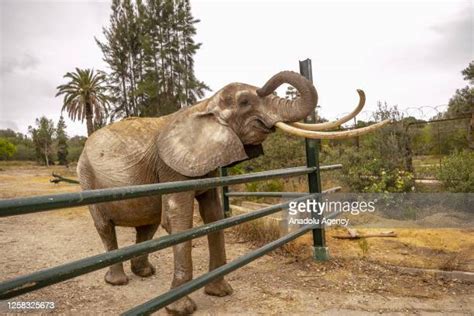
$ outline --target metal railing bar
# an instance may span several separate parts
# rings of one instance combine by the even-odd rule
[[[295,192],[240,192],[233,191],[226,193],[226,196],[231,197],[244,197],[248,196],[265,197],[299,197],[307,195],[309,193]],[[327,194],[336,192],[341,190],[343,188],[339,186],[322,191],[321,193],[323,194]]]
[[[0,217],[24,214],[56,209],[75,207],[90,204],[135,198],[153,195],[173,193],[186,191],[207,189],[222,186],[265,180],[274,178],[304,175],[316,171],[316,167],[297,167],[284,169],[267,171],[241,175],[230,176],[223,178],[218,177],[172,182],[131,186],[104,189],[94,190],[88,190],[80,192],[32,197],[0,200]],[[326,168],[332,168],[332,166],[326,166]]]
[[[159,296],[131,309],[122,314],[123,316],[142,315],[148,315],[187,295],[211,282],[216,279],[221,277],[257,259],[267,253],[299,237],[318,225],[307,225],[291,233],[249,253],[213,270],[190,281]],[[341,212],[334,212],[324,217],[328,219],[334,218],[343,213]]]
[[[122,314],[123,316],[142,315],[148,315],[187,295],[211,282],[216,279],[221,277],[257,259],[267,253],[297,238],[318,226],[319,225],[307,225],[296,230],[283,237],[269,243],[264,246],[253,251],[209,272],[198,277],[161,295],[131,309]],[[330,219],[342,214],[342,212],[334,212],[324,217]]]
[[[236,259],[233,261],[215,269],[188,282],[144,303],[133,308],[122,314],[123,316],[140,315],[148,315],[157,310],[164,307],[177,300],[215,280],[257,259],[267,253],[301,236],[312,229],[312,225],[308,225],[297,230],[262,247]]]
[[[216,231],[234,226],[245,222],[276,213],[287,206],[291,201],[278,204],[249,213],[229,218],[224,219],[197,227],[186,231],[162,237],[97,255],[75,261],[51,268],[46,269],[22,276],[0,283],[0,299],[8,299],[29,292],[94,271],[104,268],[113,264],[125,261],[137,256],[157,251],[180,243],[188,240],[203,236]],[[308,195],[298,199],[294,199],[293,201],[303,201],[313,195]]]

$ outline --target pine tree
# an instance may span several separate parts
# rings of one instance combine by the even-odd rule
[[[115,108],[114,115],[118,117],[137,116],[160,116],[176,111],[181,107],[193,104],[204,95],[207,86],[195,77],[193,57],[201,45],[194,42],[193,37],[196,33],[194,24],[199,22],[192,17],[190,2],[186,0],[150,0],[133,2],[129,0],[113,0],[111,8],[110,27],[102,29],[106,40],[102,42],[96,40],[104,55],[104,59],[110,66],[109,82],[113,91]]]
[[[61,116],[58,122],[56,130],[57,152],[57,158],[60,165],[68,165],[68,147],[67,140],[68,142],[68,137],[65,130],[66,129],[66,125],[63,116]]]
[[[193,57],[202,44],[200,43],[195,43],[193,39],[194,35],[196,35],[196,28],[193,26],[200,21],[192,17],[191,10],[190,0],[183,0],[183,15],[184,20],[183,24],[182,35],[183,41],[181,50],[182,56],[182,62],[184,75],[183,80],[184,80],[185,102],[186,105],[191,105],[204,96],[204,91],[210,88],[203,82],[197,79],[194,74],[194,62]]]
[[[103,28],[103,32],[106,39],[105,43],[100,42],[96,38],[96,42],[102,50],[104,58],[103,59],[109,66],[111,70],[107,77],[108,84],[111,88],[111,91],[115,108],[111,115],[112,120],[115,115],[128,117],[132,115],[129,103],[129,88],[128,55],[127,46],[125,42],[126,37],[124,24],[125,22],[125,15],[121,4],[121,0],[113,0],[111,7],[112,12],[110,18],[110,24],[109,28]]]

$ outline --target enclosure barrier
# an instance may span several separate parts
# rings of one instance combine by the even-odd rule
[[[340,169],[342,165],[319,166],[317,141],[306,139],[307,166],[259,172],[251,174],[228,176],[225,167],[221,171],[221,177],[122,187],[34,197],[0,200],[0,217],[28,214],[57,209],[76,207],[91,204],[188,191],[223,187],[223,205],[226,213],[229,209],[229,196],[258,194],[258,192],[229,192],[228,186],[232,185],[284,177],[308,175],[309,193],[269,192],[260,192],[260,196],[287,196],[294,200],[274,205],[246,214],[230,217],[181,232],[129,246],[18,277],[0,283],[0,300],[5,300],[94,271],[122,262],[141,255],[153,252],[199,237],[252,220],[276,213],[285,208],[293,201],[303,201],[310,197],[315,197],[316,193],[329,193],[340,189],[336,188],[321,192],[320,171]],[[313,234],[313,242],[316,259],[327,259],[323,228],[312,225],[308,225],[270,243],[192,280],[124,313],[124,315],[141,315],[153,312],[175,301],[217,279],[245,265],[311,230]],[[300,72],[311,81],[311,60],[300,61]],[[336,217],[338,213],[332,213],[329,217]],[[314,121],[314,114],[307,121]]]
[[[293,192],[245,192],[235,191],[231,191],[224,194],[229,197],[265,197],[288,198],[294,198],[301,197],[307,195],[307,193]],[[325,190],[324,190],[320,193],[325,194],[326,194],[338,192],[343,188],[339,186],[338,186]]]
[[[223,177],[210,178],[173,182],[120,187],[108,189],[88,190],[80,192],[72,193],[50,195],[4,200],[0,200],[0,217],[25,214],[69,207],[83,206],[83,205],[136,198],[153,195],[174,193],[192,190],[200,190],[214,188],[220,186],[225,186],[272,179],[276,178],[305,175],[316,172],[318,167],[296,167],[290,168],[259,172],[256,173]],[[338,169],[342,165],[330,165],[319,167],[321,171]]]
[[[148,253],[172,246],[188,240],[203,236],[216,231],[230,227],[255,219],[275,213],[288,206],[291,201],[275,205],[250,213],[225,219],[212,223],[207,224],[179,233],[166,236],[90,257],[9,280],[0,284],[0,300],[8,299],[63,281]],[[298,167],[292,168],[268,171],[251,174],[164,183],[85,191],[81,192],[4,200],[0,200],[0,217],[18,215],[69,207],[75,207],[89,204],[128,199],[153,195],[214,188],[219,186],[237,184],[283,177],[305,175],[316,171],[315,167]],[[208,274],[202,276],[179,287],[167,293],[162,302],[159,297],[143,306],[137,307],[141,313],[151,306],[158,308],[162,307],[211,281],[217,277],[228,273],[285,243],[298,237],[314,227],[306,226],[255,251]],[[320,166],[319,170],[331,170],[340,168],[340,165]],[[302,201],[312,195],[307,195],[294,201]]]

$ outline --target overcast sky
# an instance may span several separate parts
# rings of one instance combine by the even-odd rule
[[[375,1],[199,1],[191,1],[193,14],[198,19],[196,40],[203,44],[195,57],[195,74],[215,91],[230,82],[244,82],[258,86],[263,84],[270,76],[282,70],[298,70],[298,60],[312,58],[314,82],[320,96],[321,115],[328,118],[335,118],[350,111],[357,103],[356,88],[363,88],[367,95],[367,110],[373,110],[378,99],[403,108],[445,105],[458,87],[466,85],[460,73],[473,58],[473,2],[449,0]],[[93,37],[102,38],[102,27],[107,25],[110,12],[110,1],[50,1],[0,0],[0,67],[0,128],[10,128],[25,133],[29,125],[34,125],[35,118],[45,115],[57,121],[62,104],[62,98],[55,98],[56,86],[64,82],[62,76],[76,67],[108,70]],[[86,134],[85,123],[67,121],[69,135]]]

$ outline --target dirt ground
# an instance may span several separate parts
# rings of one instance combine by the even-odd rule
[[[474,315],[474,285],[456,280],[435,279],[429,275],[417,276],[401,273],[396,265],[413,266],[433,261],[438,269],[441,263],[452,258],[452,254],[463,253],[462,260],[455,268],[471,269],[473,230],[447,232],[458,242],[454,246],[443,238],[446,232],[439,232],[439,236],[431,232],[405,232],[400,238],[387,240],[370,239],[368,247],[362,247],[358,242],[335,240],[329,236],[328,242],[333,259],[325,263],[311,261],[307,247],[302,247],[311,236],[304,236],[290,247],[293,255],[280,251],[267,255],[232,273],[226,277],[234,288],[234,293],[228,297],[218,298],[205,295],[202,289],[190,295],[198,305],[197,315],[234,314],[327,314],[360,315],[385,313],[398,314],[427,314]],[[0,281],[103,252],[103,248],[86,207],[80,207],[0,219]],[[146,301],[168,290],[172,275],[172,252],[170,248],[151,254],[151,262],[157,267],[157,274],[146,279],[132,275],[128,261],[124,266],[130,279],[128,286],[112,287],[103,281],[105,269],[84,275],[16,298],[10,301],[53,301],[56,307],[52,312],[66,314],[110,315],[120,313]],[[0,173],[0,198],[6,198],[77,191],[77,185],[63,184],[55,185],[48,182],[52,169],[30,165],[2,165]],[[229,261],[246,253],[256,246],[252,243],[244,241],[232,231],[226,231],[227,253]],[[194,276],[206,273],[208,255],[206,238],[200,238],[193,241]],[[134,240],[133,228],[118,228],[120,246],[132,244]],[[0,302],[0,313],[7,313],[7,302]],[[74,174],[59,167],[53,167],[63,175]],[[414,254],[419,263],[407,259]],[[432,255],[437,253],[443,253],[440,258]],[[164,231],[160,229],[158,235],[163,235]]]

